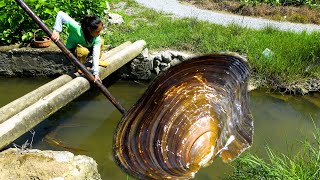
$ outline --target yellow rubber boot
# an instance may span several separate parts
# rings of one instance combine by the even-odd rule
[[[104,47],[104,40],[101,36],[101,41],[100,54],[99,59],[101,59],[103,53]]]
[[[100,54],[99,59],[101,59],[103,53],[104,47],[104,40],[101,36],[101,41]],[[99,60],[99,65],[103,67],[107,67],[108,65],[109,64],[105,61]]]
[[[109,64],[105,61],[101,61],[100,59],[99,64],[99,65],[103,67],[107,67],[108,65]]]
[[[75,50],[75,53],[77,57],[82,64],[84,64],[87,57],[89,53],[89,50],[85,47],[81,46],[83,45],[78,44]],[[79,73],[83,73],[82,72],[81,70],[77,68],[77,70]]]

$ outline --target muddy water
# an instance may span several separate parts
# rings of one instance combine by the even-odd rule
[[[33,147],[39,149],[68,150],[78,154],[83,154],[93,157],[97,162],[102,179],[127,179],[126,175],[117,167],[113,160],[111,148],[113,135],[117,123],[122,116],[117,109],[113,107],[97,89],[94,89],[81,96],[64,108],[53,115],[44,122],[35,128],[36,134],[36,138]],[[314,127],[313,120],[316,126],[320,128],[320,94],[316,94],[302,97],[284,96],[280,94],[268,92],[268,90],[250,91],[250,107],[253,117],[255,125],[254,143],[250,151],[266,158],[266,145],[278,151],[285,153],[292,150],[291,145],[296,144],[298,140],[303,140],[307,137],[312,139],[312,135]],[[30,79],[6,78],[0,78],[0,106],[2,106],[50,80],[34,78]],[[147,84],[124,81],[117,81],[108,88],[113,95],[128,109],[133,105],[142,94],[147,87]],[[208,167],[202,169],[196,175],[195,179],[201,180],[212,179],[220,179],[232,171],[232,167],[228,164],[223,164],[218,157],[213,164]],[[32,138],[28,132],[20,142],[24,142],[28,138]],[[108,86],[108,81],[104,83]]]

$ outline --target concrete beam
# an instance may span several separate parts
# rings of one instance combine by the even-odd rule
[[[123,66],[128,62],[127,59],[133,60],[131,59],[133,59],[142,52],[146,45],[146,42],[143,40],[139,40],[128,46],[107,59],[107,63],[108,61],[110,63],[107,68],[100,67],[100,77],[104,79],[106,77],[118,69]]]
[[[103,54],[101,58],[101,60],[107,61],[108,58],[111,57],[120,51],[124,49],[133,43],[129,42],[131,41],[126,41],[128,42],[125,42],[118,46],[104,53]]]
[[[22,111],[13,116],[1,124],[0,125],[0,149],[4,147],[19,137],[55,112],[80,95],[85,92],[90,88],[90,83],[83,77],[78,77],[73,80],[59,88],[43,98],[42,98],[35,103],[26,108]]]
[[[85,92],[90,89],[90,84],[88,80],[83,77],[78,77],[52,92],[46,96],[40,99],[36,102],[15,115],[8,119],[4,122],[0,124],[0,149],[6,146],[45,119]],[[107,68],[100,67],[100,77],[105,78],[120,67],[124,65],[135,57],[140,54],[146,44],[144,40],[140,40],[128,46],[124,49],[115,54],[107,60],[110,64]]]
[[[73,79],[71,76],[65,74],[53,80],[25,95],[0,108],[0,124],[7,120],[9,118],[36,102],[40,99],[46,96],[52,92],[65,84],[69,82]],[[107,60],[111,57],[115,55],[122,50],[123,50],[132,43],[128,41],[118,46],[103,54],[103,55],[101,59],[103,60]],[[106,68],[102,68],[102,70],[104,69]]]
[[[31,105],[40,99],[44,97],[55,90],[68,82],[72,80],[72,77],[68,75],[61,75],[61,76],[40,87],[25,95],[0,108],[0,123],[2,123],[8,119],[9,118]]]

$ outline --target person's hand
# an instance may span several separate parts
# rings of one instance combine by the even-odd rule
[[[54,30],[52,33],[51,38],[54,42],[57,42],[60,38],[59,32],[58,32]]]
[[[94,83],[98,82],[97,81],[101,82],[101,80],[99,76],[100,75],[94,75]]]

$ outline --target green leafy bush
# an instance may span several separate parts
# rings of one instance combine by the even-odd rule
[[[65,12],[78,21],[85,15],[94,14],[103,17],[106,6],[106,0],[79,0],[75,1],[67,0],[25,0],[26,4],[36,13],[48,27],[52,29],[55,19],[57,12],[61,10]],[[22,42],[29,42],[32,40],[34,31],[39,28],[35,22],[26,14],[14,0],[0,0],[0,45],[12,44]]]

